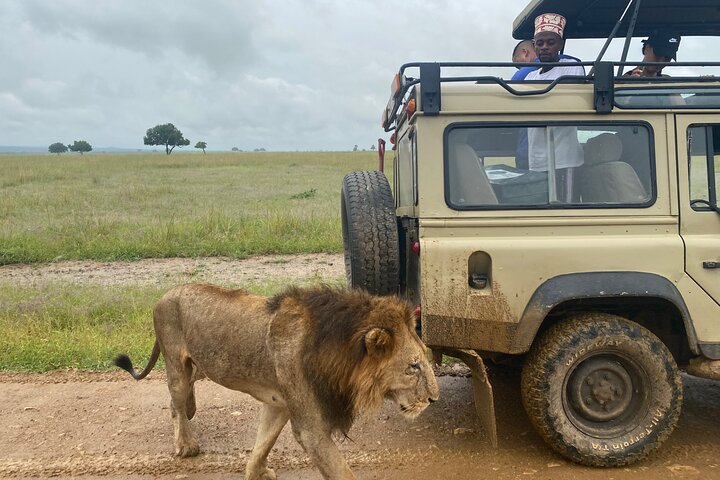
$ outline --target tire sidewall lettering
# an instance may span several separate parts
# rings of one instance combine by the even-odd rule
[[[523,403],[530,419],[540,434],[555,450],[573,461],[589,466],[622,466],[642,458],[655,449],[669,436],[677,422],[682,401],[682,383],[671,353],[655,335],[644,327],[616,315],[600,313],[576,314],[549,328],[534,346],[527,358],[522,380]],[[575,405],[569,391],[577,395],[578,382],[586,382],[584,377],[572,377],[573,371],[588,376],[588,382],[604,370],[603,362],[608,362],[608,368],[614,368],[615,362],[632,369],[632,387],[634,410],[622,412],[607,423],[600,421],[594,422],[584,414],[580,405]],[[576,370],[595,357],[605,357],[594,360],[590,369]]]

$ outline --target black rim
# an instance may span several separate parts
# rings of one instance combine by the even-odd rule
[[[597,438],[608,439],[626,434],[641,425],[649,409],[652,386],[644,369],[634,360],[621,352],[611,351],[604,351],[593,353],[577,360],[569,371],[563,386],[563,406],[568,417],[575,427],[586,434]]]

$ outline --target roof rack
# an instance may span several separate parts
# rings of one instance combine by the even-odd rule
[[[613,110],[614,92],[618,83],[627,86],[652,84],[666,86],[670,84],[687,83],[720,83],[720,77],[707,76],[661,77],[637,77],[616,75],[615,68],[627,66],[668,66],[664,63],[636,62],[613,62],[597,61],[572,63],[589,69],[589,74],[582,76],[562,76],[549,83],[545,81],[528,81],[516,82],[506,80],[494,75],[443,75],[443,70],[491,68],[537,66],[537,62],[521,63],[499,62],[415,62],[403,64],[394,80],[392,93],[383,115],[382,126],[387,133],[393,129],[402,105],[407,101],[408,94],[415,85],[420,85],[420,106],[424,115],[437,115],[441,110],[441,84],[449,83],[497,84],[512,95],[520,97],[543,95],[549,93],[559,84],[594,84],[595,108],[598,113],[608,113]],[[720,62],[673,62],[672,67],[720,67]],[[543,64],[547,66],[567,66],[567,63],[558,62]],[[527,85],[533,85],[538,88],[528,89]],[[514,87],[518,85],[523,85],[522,90]],[[410,70],[414,76],[407,75]]]

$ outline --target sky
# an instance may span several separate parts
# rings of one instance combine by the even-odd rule
[[[389,135],[380,128],[380,117],[389,97],[392,78],[402,63],[421,61],[508,61],[516,41],[511,36],[512,23],[528,0],[491,1],[420,0],[400,2],[395,0],[113,0],[3,0],[0,18],[0,145],[45,147],[55,142],[87,141],[95,147],[142,148],[146,130],[158,124],[173,123],[194,146],[197,141],[206,141],[209,150],[251,150],[259,148],[276,151],[350,150],[356,145],[367,148]],[[707,52],[717,52],[720,44],[716,39],[683,38],[680,50],[683,61],[716,60],[707,58]],[[567,43],[566,52],[586,60],[594,60],[603,42],[574,40]],[[629,60],[641,60],[639,38],[631,46]],[[514,69],[492,72],[509,79]],[[615,43],[609,52],[619,58],[620,44]]]

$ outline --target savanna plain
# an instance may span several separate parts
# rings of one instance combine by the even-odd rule
[[[198,412],[193,422],[203,450],[198,458],[178,460],[172,456],[172,426],[162,364],[140,383],[111,367],[110,359],[122,350],[143,366],[154,342],[150,309],[163,292],[180,282],[205,281],[271,295],[290,284],[344,283],[339,198],[342,176],[349,171],[375,169],[376,152],[362,152],[273,152],[92,154],[88,155],[0,155],[0,420],[0,477],[23,478],[241,479],[254,436],[259,404],[249,397],[202,380],[197,386]],[[379,413],[360,419],[340,447],[360,479],[568,479],[719,478],[720,386],[715,382],[685,376],[685,406],[678,429],[658,453],[640,464],[613,470],[590,469],[568,463],[550,451],[531,428],[519,402],[519,372],[510,368],[490,370],[498,413],[499,447],[494,450],[475,416],[468,370],[459,365],[447,365],[438,372],[442,398],[411,424],[402,419],[388,403]],[[286,427],[269,459],[281,479],[320,479]]]
[[[21,264],[39,269],[41,265],[67,265],[68,261],[108,262],[106,270],[119,261],[136,262],[145,259],[241,259],[271,255],[281,268],[284,256],[302,254],[340,254],[342,247],[338,196],[345,171],[373,168],[377,161],[372,152],[325,153],[229,153],[211,154],[159,154],[33,155],[0,156],[0,265],[11,266]],[[152,341],[150,309],[156,299],[179,280],[171,276],[149,285],[128,283],[96,285],[83,279],[91,274],[89,266],[76,277],[36,276],[37,281],[18,283],[14,268],[5,268],[6,275],[0,276],[0,370],[43,371],[61,368],[106,369],[114,352],[130,344],[129,353],[142,359]],[[291,270],[280,268],[286,275],[240,284],[241,277],[222,279],[225,286],[240,287],[268,295],[294,281]],[[342,270],[335,277],[321,279],[330,282],[342,281]],[[194,261],[194,269],[202,269],[207,262]]]

